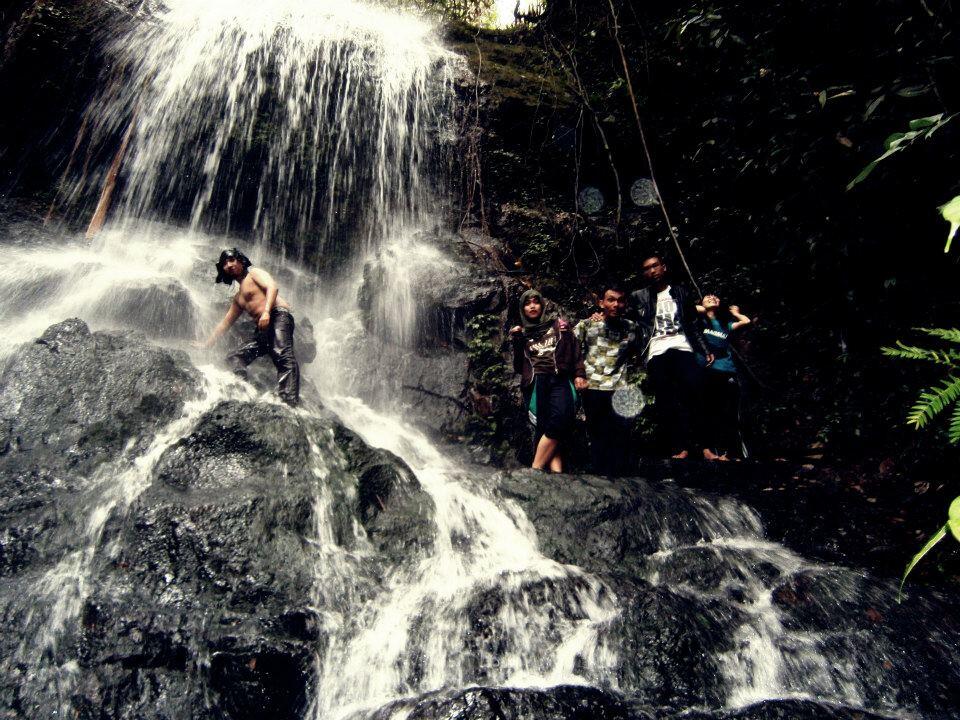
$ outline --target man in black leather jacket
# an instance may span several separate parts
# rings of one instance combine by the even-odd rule
[[[713,362],[713,355],[708,351],[697,323],[695,300],[685,287],[669,283],[668,267],[659,256],[653,255],[642,261],[642,272],[649,286],[631,294],[633,319],[638,323],[640,333],[641,361],[645,363],[655,396],[659,414],[664,424],[672,456],[677,459],[688,458],[690,451],[701,453],[705,459],[717,459],[716,454],[703,446],[700,408],[704,370],[696,354],[705,358],[707,367]]]

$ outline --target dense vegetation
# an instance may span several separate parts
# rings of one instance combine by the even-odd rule
[[[588,309],[589,293],[606,273],[636,285],[640,257],[651,250],[669,252],[679,275],[684,273],[659,207],[639,207],[630,200],[631,184],[651,175],[634,112],[634,98],[653,161],[653,173],[698,286],[740,305],[759,320],[741,348],[751,370],[755,443],[773,455],[830,455],[899,463],[907,447],[926,455],[942,444],[910,434],[902,422],[914,389],[923,380],[881,356],[880,346],[909,336],[912,326],[949,326],[957,318],[956,257],[942,255],[946,225],[936,209],[960,191],[956,152],[960,123],[948,123],[883,162],[849,191],[847,185],[884,150],[882,141],[917,118],[939,115],[945,119],[960,108],[960,60],[955,56],[957,13],[949,2],[787,3],[761,8],[733,2],[671,6],[613,2],[549,3],[540,19],[509,32],[458,30],[453,34],[478,75],[479,123],[484,129],[468,156],[479,165],[464,172],[465,222],[483,225],[507,244],[506,266],[579,312]],[[576,200],[587,185],[602,192],[605,207],[588,215]]]

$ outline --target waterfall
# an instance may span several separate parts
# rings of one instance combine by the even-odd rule
[[[433,550],[387,579],[383,592],[344,613],[317,612],[332,640],[317,656],[317,679],[308,714],[317,720],[344,716],[422,692],[479,683],[530,687],[604,682],[615,662],[615,652],[600,641],[601,628],[617,614],[614,592],[584,571],[548,560],[538,550],[535,532],[521,510],[483,489],[419,432],[400,421],[392,390],[368,375],[352,376],[357,349],[373,358],[414,341],[419,273],[453,263],[430,240],[442,228],[445,193],[436,186],[450,129],[456,59],[441,46],[428,22],[409,14],[366,3],[323,0],[234,0],[204,3],[166,0],[110,44],[116,66],[87,112],[88,152],[107,160],[128,136],[110,218],[96,240],[19,250],[18,265],[34,282],[14,299],[32,312],[17,320],[17,339],[27,340],[49,323],[68,315],[82,315],[95,327],[132,327],[156,337],[188,339],[214,323],[228,296],[210,283],[217,244],[238,242],[261,265],[273,271],[296,311],[321,319],[319,368],[308,368],[328,405],[373,446],[387,448],[406,460],[435,504]],[[131,474],[106,468],[104,498],[89,505],[84,544],[49,572],[37,587],[38,607],[52,606],[42,622],[41,644],[53,643],[64,625],[77,620],[105,522],[136,499],[154,459],[195,421],[196,407],[159,437]],[[324,486],[330,471],[322,438],[314,438],[316,585],[315,606],[326,606],[323,589],[351,572],[351,564],[329,531],[333,499]],[[61,188],[65,206],[82,216],[92,211],[108,170],[77,172]],[[498,609],[489,624],[502,646],[472,651],[464,643],[476,604],[495,595]],[[144,302],[118,303],[118,295],[159,290],[157,306],[150,311]],[[370,317],[363,324],[356,303],[361,287],[370,297]],[[206,393],[201,409],[238,391]],[[56,672],[59,685],[70,687],[73,666]]]
[[[516,687],[546,687],[562,684],[601,684],[612,675],[617,656],[611,646],[599,642],[600,631],[617,613],[616,597],[605,585],[580,569],[551,561],[538,552],[535,530],[519,508],[475,487],[470,469],[462,469],[413,428],[373,410],[355,398],[333,398],[332,406],[374,446],[387,448],[405,459],[435,503],[435,549],[431,554],[390,579],[384,593],[360,611],[359,619],[337,632],[320,665],[320,683],[309,716],[315,720],[344,717],[361,710],[372,710],[397,698],[445,688],[456,688],[478,683]],[[504,642],[495,653],[470,647],[466,640],[471,634],[471,606],[492,593],[500,606],[489,627]]]

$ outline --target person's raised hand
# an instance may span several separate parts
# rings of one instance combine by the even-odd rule
[[[509,330],[509,334],[513,336],[517,335],[522,332],[522,327],[519,325],[513,327]]]
[[[604,315],[600,312],[594,312],[589,319],[594,322],[604,321]]]
[[[710,353],[707,353],[705,357],[706,361],[705,363],[705,367],[710,367],[714,362],[715,358],[714,354]]]
[[[585,379],[587,378],[577,377],[574,380],[574,385],[577,390],[582,391],[588,389],[589,382]]]
[[[261,314],[261,315],[258,321],[257,326],[260,330],[266,330],[270,325],[270,315],[267,311]]]

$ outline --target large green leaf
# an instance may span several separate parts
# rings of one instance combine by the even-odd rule
[[[944,113],[940,113],[935,115],[914,119],[909,122],[909,126],[910,130],[920,130],[937,125],[943,119]]]
[[[932,548],[944,538],[947,532],[948,526],[946,524],[939,529],[912,559],[906,568],[903,575],[898,592],[897,602],[899,603],[902,598],[902,591],[907,577],[914,568]]]
[[[948,510],[948,520],[947,525],[956,540],[960,542],[960,497],[956,497],[952,502]]]
[[[939,208],[944,219],[951,225],[944,251],[945,253],[950,251],[952,241],[960,228],[960,195],[958,195]]]

